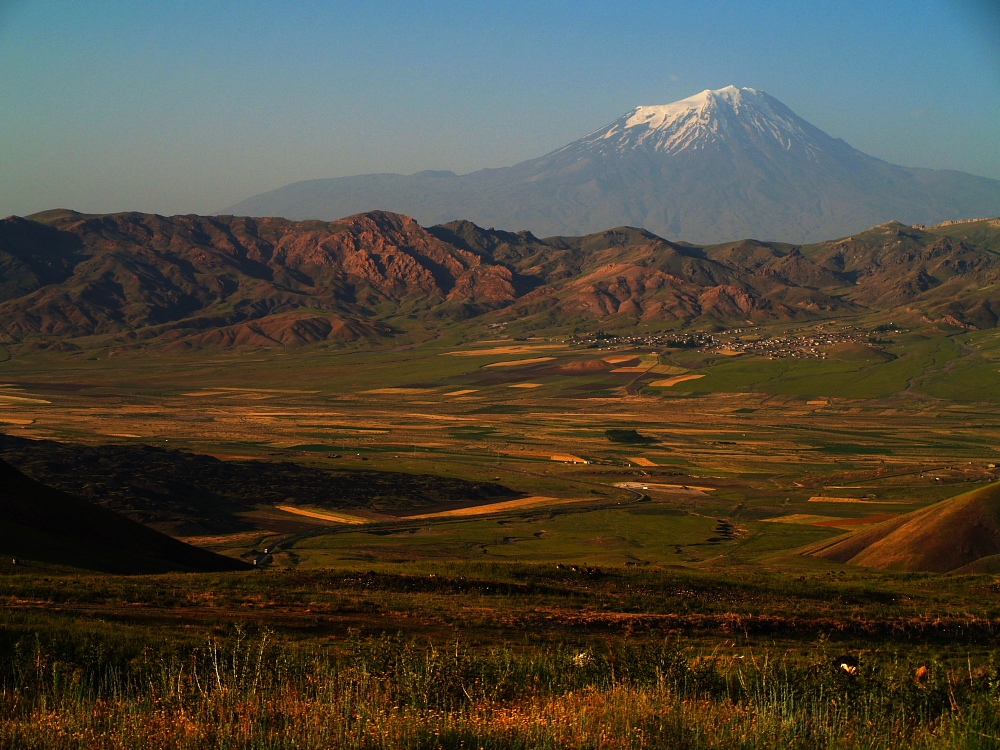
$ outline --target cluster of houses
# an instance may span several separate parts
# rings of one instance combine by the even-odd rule
[[[669,332],[638,334],[606,334],[602,332],[574,335],[570,337],[569,343],[586,348],[606,349],[615,349],[623,347],[648,348],[712,348],[720,343],[715,334],[695,331],[679,333]]]
[[[803,358],[826,359],[825,350],[834,345],[848,343],[870,345],[879,343],[878,334],[886,328],[868,329],[852,326],[829,329],[821,325],[810,331],[798,331],[784,335],[766,336],[760,328],[735,329],[714,333],[703,332],[628,334],[607,334],[602,332],[574,335],[569,339],[569,343],[586,348],[603,349],[616,349],[624,347],[645,348],[680,348],[701,349],[728,354],[743,353],[772,358]],[[892,327],[892,333],[901,333],[901,329]]]
[[[879,343],[878,330],[869,330],[854,326],[849,326],[834,330],[827,330],[819,325],[815,330],[808,332],[796,332],[785,335],[764,337],[755,334],[752,329],[737,329],[721,334],[718,350],[730,353],[747,353],[774,359],[787,357],[798,358],[825,359],[827,355],[825,350],[835,345],[849,343],[864,345],[873,345]],[[898,328],[893,332],[900,332]]]

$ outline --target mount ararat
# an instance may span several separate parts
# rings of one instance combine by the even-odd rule
[[[894,165],[865,154],[805,121],[772,96],[754,89],[727,86],[663,106],[639,106],[612,123],[549,154],[505,168],[485,169],[461,176],[448,171],[426,171],[410,175],[376,174],[298,182],[248,199],[223,211],[227,214],[327,220],[378,209],[410,215],[426,226],[464,218],[482,226],[529,230],[538,236],[592,233],[614,225],[640,226],[660,236],[707,244],[750,237],[800,243],[847,235],[890,220],[926,224],[1000,214],[1000,182],[957,171],[910,168]]]

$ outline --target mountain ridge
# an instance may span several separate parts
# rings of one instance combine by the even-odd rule
[[[530,233],[485,229],[465,220],[424,228],[409,217],[383,212],[355,215],[331,222],[239,217],[162,216],[136,213],[89,215],[54,210],[31,218],[8,217],[0,225],[0,333],[6,345],[72,349],[93,347],[256,348],[358,344],[475,319],[489,324],[514,323],[530,331],[570,326],[628,328],[640,323],[663,327],[813,319],[868,310],[946,321],[969,327],[995,327],[1000,319],[1000,221],[990,220],[921,228],[891,222],[836,240],[803,246],[752,240],[702,246],[672,242],[638,227],[617,227],[588,235],[539,238]]]

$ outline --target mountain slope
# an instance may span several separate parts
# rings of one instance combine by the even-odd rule
[[[48,487],[29,478],[4,461],[0,463],[0,555],[84,569],[120,573],[153,573],[173,571],[221,571],[246,569],[246,564],[186,544],[87,501]]]
[[[623,330],[639,322],[665,326],[822,318],[839,313],[873,310],[971,327],[995,327],[1000,320],[1000,221],[988,220],[927,227],[890,223],[838,240],[805,246],[749,240],[706,247],[668,241],[642,228],[618,227],[587,235],[539,238],[527,232],[511,233],[459,221],[424,229],[408,217],[378,211],[329,222],[234,217],[162,216],[133,213],[91,216],[56,210],[31,219],[0,219],[0,310],[0,343],[72,349],[113,346],[252,349],[371,341],[406,333],[425,336],[450,324],[478,318],[489,324],[516,321],[525,331],[580,325]]]
[[[188,216],[166,217],[131,213],[95,216],[63,212],[38,217],[45,225],[13,216],[0,222],[0,249],[8,247],[9,263],[20,275],[0,278],[0,285],[12,290],[0,305],[0,320],[8,337],[40,335],[60,338],[100,334],[179,340],[195,336],[190,345],[280,346],[328,340],[349,341],[388,335],[393,328],[374,319],[384,307],[393,311],[421,313],[433,308],[438,315],[467,316],[505,304],[516,296],[518,282],[508,268],[442,242],[407,217],[377,212],[333,222],[292,223],[286,220]],[[48,254],[59,267],[72,269],[48,285],[36,282],[21,270],[40,245],[16,238],[53,232],[64,244]]]
[[[947,226],[926,228],[906,226],[898,222],[890,222],[850,237],[805,249],[806,254],[815,264],[849,282],[852,286],[845,297],[863,306],[887,309],[902,307],[920,308],[935,318],[951,317],[958,323],[982,327],[994,327],[999,321],[996,291],[993,287],[1000,282],[1000,259],[989,242],[978,244],[946,233]],[[998,222],[985,221],[951,225],[957,228],[992,223],[994,231],[1000,228]]]
[[[586,233],[617,225],[639,226],[661,235],[705,244],[750,237],[806,243],[849,233],[890,220],[922,224],[1000,214],[1000,182],[955,171],[904,168],[873,158],[822,132],[765,92],[730,86],[666,105],[638,107],[607,126],[546,155],[507,168],[482,170],[466,175],[443,172],[423,172],[412,175],[382,174],[300,182],[249,198],[225,211],[237,215],[276,215],[296,219],[327,219],[377,208],[405,213],[428,225],[464,218],[484,226],[528,229],[538,235]]]
[[[815,546],[807,554],[843,563],[875,568],[916,572],[950,572],[972,565],[978,561],[1000,554],[1000,486],[990,485],[882,523],[874,527]]]

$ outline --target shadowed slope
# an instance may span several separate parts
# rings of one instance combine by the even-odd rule
[[[499,484],[422,474],[351,469],[326,470],[284,461],[246,460],[221,460],[211,456],[142,445],[90,445],[26,439],[0,433],[0,458],[43,483],[169,535],[180,537],[225,534],[257,528],[246,516],[260,506],[287,504],[292,497],[298,504],[334,510],[363,509],[387,512],[433,510],[443,507],[502,501],[519,497],[519,493]]]
[[[220,571],[246,569],[246,564],[186,544],[87,501],[43,485],[27,477],[5,462],[0,461],[0,554],[36,561],[98,571],[121,573],[153,573],[175,571]]]
[[[863,567],[919,572],[950,572],[965,568],[985,558],[1000,554],[1000,485],[990,485],[893,519],[868,529],[812,547],[805,554]]]

